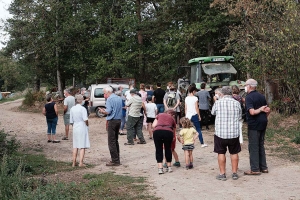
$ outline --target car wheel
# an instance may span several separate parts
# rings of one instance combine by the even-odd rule
[[[100,118],[107,116],[106,115],[100,112],[100,111],[97,107],[96,109],[96,115]]]

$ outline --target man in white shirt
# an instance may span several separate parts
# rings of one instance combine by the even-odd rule
[[[75,98],[70,94],[70,90],[66,89],[65,91],[64,89],[64,95],[66,98],[64,100],[64,113],[63,117],[65,126],[65,137],[62,138],[62,140],[68,140],[69,131],[70,119],[70,110],[75,104]]]

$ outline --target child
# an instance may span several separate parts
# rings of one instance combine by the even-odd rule
[[[147,116],[147,120],[146,120],[148,128],[147,126],[147,128],[149,132],[149,138],[152,139],[153,137],[153,133],[152,124],[155,119],[155,118],[157,114],[157,108],[156,103],[155,105],[152,101],[152,97],[150,96],[147,97],[148,102],[149,103],[145,104]]]
[[[186,166],[186,169],[192,169],[193,167],[193,157],[192,152],[194,148],[194,143],[195,141],[198,137],[198,133],[194,128],[192,122],[187,118],[184,117],[180,119],[180,123],[181,123],[183,129],[181,130],[179,134],[179,138],[178,138],[183,145],[182,149],[184,150]]]
[[[173,134],[173,140],[171,145],[171,149],[173,157],[174,157],[175,161],[173,164],[173,166],[178,167],[180,167],[181,166],[179,160],[177,152],[175,151],[176,143],[176,129],[174,129]],[[167,171],[170,171],[170,167],[168,167],[166,161],[163,166],[165,168],[167,168]],[[164,159],[165,161],[167,160],[165,159]]]

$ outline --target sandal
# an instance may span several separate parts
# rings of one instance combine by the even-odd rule
[[[62,140],[68,140],[68,137],[63,137]]]
[[[244,175],[261,175],[261,172],[255,172],[250,170],[245,172],[244,171]]]

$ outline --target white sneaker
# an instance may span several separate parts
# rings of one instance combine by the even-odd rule
[[[208,147],[208,145],[206,144],[204,144],[200,146],[203,147],[201,148]]]
[[[169,170],[166,170],[170,173],[173,172],[171,167],[166,168]]]
[[[158,171],[159,176],[160,174],[164,174],[163,168],[159,168]]]

